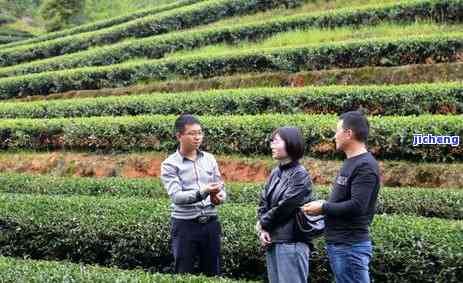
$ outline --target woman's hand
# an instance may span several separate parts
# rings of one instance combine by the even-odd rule
[[[260,238],[261,245],[264,247],[269,246],[267,245],[271,244],[271,238],[270,234],[266,231],[265,230],[261,230],[259,238]]]
[[[271,237],[269,233],[267,231],[263,230],[261,225],[259,221],[258,221],[255,226],[255,229],[258,235],[262,246],[265,247],[271,243]]]

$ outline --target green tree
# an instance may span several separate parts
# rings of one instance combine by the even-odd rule
[[[54,31],[59,30],[73,26],[81,23],[82,21],[85,2],[84,0],[45,0],[41,6],[40,11],[40,16],[44,19],[45,23],[45,28],[49,31]]]
[[[35,11],[36,11],[40,4],[41,0],[0,0],[0,11],[8,11],[8,14],[10,14],[16,17],[29,16],[34,16],[36,15]]]

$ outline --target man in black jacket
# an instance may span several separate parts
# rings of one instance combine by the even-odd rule
[[[379,167],[377,162],[367,150],[366,144],[369,131],[369,122],[359,111],[353,111],[342,114],[338,123],[335,137],[337,149],[342,151],[346,154],[347,158],[344,162],[340,172],[336,178],[329,201],[317,201],[306,204],[303,209],[305,213],[312,215],[325,214],[325,235],[331,268],[335,276],[337,283],[364,282],[370,282],[368,266],[372,256],[372,244],[369,235],[369,227],[375,214],[377,198],[380,186]]]

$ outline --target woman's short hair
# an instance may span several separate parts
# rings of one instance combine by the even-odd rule
[[[285,143],[285,148],[288,155],[293,161],[301,159],[304,155],[305,149],[303,136],[299,128],[295,127],[281,127],[277,129],[272,133],[272,139],[278,134]]]

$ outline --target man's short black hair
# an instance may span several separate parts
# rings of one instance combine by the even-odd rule
[[[175,130],[174,128],[175,134],[182,133],[185,129],[186,125],[191,125],[196,124],[201,125],[200,121],[194,116],[190,114],[182,114],[176,119],[175,124]]]
[[[281,127],[277,129],[272,133],[272,139],[278,134],[285,143],[285,148],[288,155],[293,161],[299,160],[303,157],[305,149],[304,144],[304,140],[301,132],[299,128],[293,127]]]
[[[367,143],[369,132],[369,123],[367,119],[363,113],[359,111],[350,111],[340,115],[339,119],[343,121],[341,126],[345,129],[349,129],[352,130],[355,139],[360,142]]]

